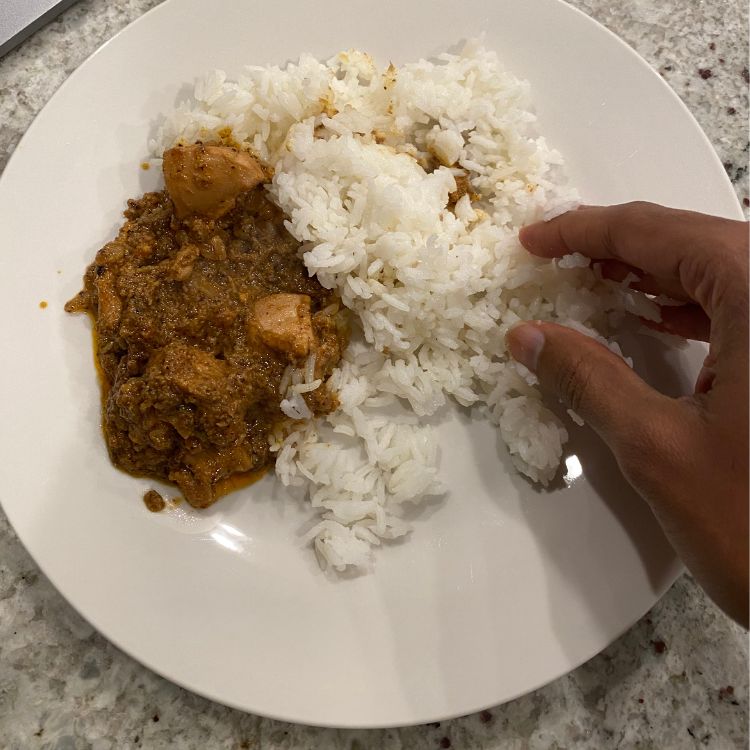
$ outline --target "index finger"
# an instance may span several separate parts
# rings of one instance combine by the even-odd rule
[[[684,210],[673,209],[646,202],[637,202],[606,207],[588,206],[584,209],[568,212],[548,222],[537,223],[523,228],[519,234],[520,242],[535,255],[551,258],[577,252],[593,259],[616,259],[657,276],[679,279],[687,293],[700,302],[694,294],[709,268],[713,275],[728,273],[746,275],[748,253],[740,251],[747,242],[747,230],[744,223]]]

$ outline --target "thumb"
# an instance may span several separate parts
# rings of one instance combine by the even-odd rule
[[[672,400],[652,389],[620,358],[595,340],[571,329],[556,324],[532,322],[518,324],[507,333],[506,342],[512,356],[537,375],[543,390],[551,393],[582,417],[605,441],[616,454],[622,449],[632,448],[643,433],[644,424],[649,424],[654,414],[671,410]]]

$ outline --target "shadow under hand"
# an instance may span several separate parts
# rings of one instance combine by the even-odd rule
[[[579,661],[586,630],[596,639],[611,641],[644,614],[675,580],[682,568],[648,505],[625,480],[612,453],[591,428],[571,425],[563,407],[553,408],[568,426],[571,441],[565,446],[562,475],[545,490],[518,475],[512,477],[520,498],[517,511],[534,538],[544,562],[549,613],[563,649]],[[633,358],[635,370],[648,382],[666,395],[677,396],[692,392],[692,383],[705,351],[698,345],[679,350],[649,336],[627,334],[622,341],[623,349]],[[507,450],[498,437],[498,450],[507,466]]]

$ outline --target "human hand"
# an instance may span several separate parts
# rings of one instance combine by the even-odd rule
[[[510,330],[506,339],[511,355],[536,374],[542,386],[588,422],[612,450],[625,477],[648,502],[676,551],[703,588],[732,618],[748,626],[748,224],[641,202],[609,207],[583,207],[546,222],[524,227],[518,236],[522,244],[534,255],[551,258],[578,251],[601,264],[603,276],[622,280],[631,271],[640,279],[630,287],[648,294],[663,294],[684,304],[664,307],[661,330],[688,338],[710,341],[710,349],[692,395],[673,400],[650,387],[621,359],[589,337],[553,323],[523,323]]]

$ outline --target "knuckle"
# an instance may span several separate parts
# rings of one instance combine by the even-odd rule
[[[626,212],[630,219],[653,220],[657,220],[662,219],[665,214],[670,210],[665,207],[655,203],[643,200],[636,200],[625,204]]]
[[[578,354],[558,370],[556,378],[556,391],[561,400],[570,408],[575,411],[584,411],[583,406],[594,376],[595,368],[590,358],[583,354]]]
[[[664,208],[647,201],[639,200],[621,205],[616,218],[620,232],[625,233],[631,226],[638,226],[644,229],[658,229],[664,219]]]
[[[614,448],[621,470],[630,483],[645,496],[662,496],[665,491],[686,468],[682,459],[684,452],[681,439],[681,433],[672,422],[656,418],[646,421],[638,422],[636,427],[621,436]]]
[[[616,239],[627,237],[631,234],[635,228],[642,232],[649,234],[654,226],[658,227],[660,220],[658,215],[659,207],[646,201],[634,201],[614,206],[607,225],[607,248],[613,257],[620,258],[620,251]]]
[[[633,201],[620,205],[617,214],[617,218],[622,224],[642,223],[652,218],[655,209],[655,205],[646,201],[640,200]]]
[[[657,487],[664,472],[665,467],[661,449],[662,445],[655,429],[645,426],[636,433],[630,434],[620,439],[615,447],[615,452],[621,469],[625,476],[636,489],[651,494]]]
[[[651,202],[643,200],[637,200],[626,203],[625,206],[633,213],[641,214],[646,213],[652,213],[655,206],[655,204]]]

